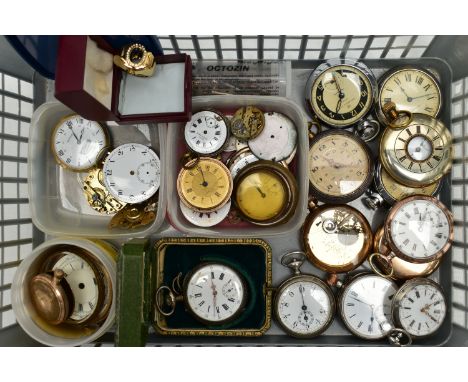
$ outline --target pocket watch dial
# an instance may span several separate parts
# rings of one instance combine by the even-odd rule
[[[388,216],[385,224],[386,228],[386,238],[391,248],[397,256],[402,257],[406,260],[418,263],[424,263],[432,261],[441,257],[450,247],[453,236],[453,222],[450,213],[443,204],[432,197],[426,197],[418,195],[404,199],[394,206]]]
[[[196,211],[188,207],[181,201],[180,206],[181,211],[185,218],[191,223],[197,226],[202,227],[210,227],[218,224],[226,218],[229,213],[231,205],[230,201],[220,208],[211,212],[202,212]]]
[[[334,302],[331,294],[322,283],[318,283],[312,277],[302,276],[296,281],[288,282],[279,290],[276,302],[277,316],[280,323],[290,334],[301,337],[310,337],[320,334],[330,323],[333,317],[334,311]]]
[[[265,113],[265,126],[261,133],[255,138],[248,141],[248,145],[253,154],[259,158],[264,160],[268,160],[278,162],[286,159],[292,154],[296,146],[297,140],[297,133],[296,128],[292,120],[282,114],[274,112]]]
[[[282,212],[288,200],[287,190],[283,181],[279,176],[272,172],[267,170],[259,170],[244,177],[239,183],[235,197],[237,204],[243,213],[249,217],[256,220],[268,220],[273,218]]]
[[[441,92],[436,80],[427,72],[414,68],[405,68],[392,73],[385,77],[380,86],[379,103],[380,109],[385,103],[394,102],[397,110],[405,110],[414,113],[420,113],[429,115],[434,117],[438,114],[441,104]]]
[[[71,290],[74,301],[74,306],[70,308],[71,313],[69,319],[76,321],[82,321],[90,317],[96,309],[99,294],[99,290],[95,272],[91,267],[88,262],[81,257],[77,255],[69,253],[59,259],[53,267],[53,270],[60,269],[65,273],[65,278]]]
[[[309,177],[312,187],[312,192],[319,200],[338,202],[345,202],[350,201],[360,196],[368,187],[372,180],[373,167],[369,151],[366,145],[349,132],[328,130],[327,132],[317,135],[312,142],[309,152]]]
[[[320,119],[329,125],[339,127],[348,126],[354,124],[366,115],[372,107],[374,90],[367,74],[355,66],[349,65],[336,65],[324,70],[314,81],[311,88],[310,102],[313,110]]]
[[[240,314],[246,302],[246,290],[240,275],[230,267],[220,264],[206,264],[195,270],[186,283],[186,303],[189,308],[196,317],[204,321],[217,324],[231,320]]]
[[[368,222],[360,212],[349,206],[344,205],[336,206],[325,205],[315,209],[308,217],[304,226],[304,240],[308,258],[314,265],[323,270],[332,273],[346,272],[356,268],[364,261],[371,248],[372,232]]]
[[[436,193],[440,186],[440,182],[434,183],[421,188],[412,187],[404,185],[398,182],[391,178],[385,169],[381,167],[380,180],[382,185],[385,190],[391,197],[394,201],[398,201],[410,196],[418,194],[423,195],[431,196]]]
[[[182,169],[179,174],[177,182],[177,188],[182,202],[188,207],[201,212],[209,212],[218,209],[227,203],[230,198],[232,191],[232,178],[228,169],[219,160],[208,158],[200,158],[197,164],[196,158],[192,163],[195,164],[192,168]],[[187,167],[191,167],[191,163],[187,163]]]
[[[160,176],[161,170],[159,158],[156,153],[143,144],[129,143],[120,146],[113,150],[106,159],[103,166],[104,182],[107,189],[112,196],[122,202],[134,204],[143,202],[153,196],[159,188],[160,184]]]
[[[358,276],[345,286],[340,299],[341,318],[351,332],[364,339],[375,340],[383,338],[394,326],[392,321],[391,312],[392,301],[397,291],[397,285],[392,281],[376,275],[366,275],[362,276]]]
[[[450,133],[441,122],[430,117],[420,114],[414,114],[412,122],[405,128],[398,130],[387,128],[382,137],[380,147],[380,155],[382,164],[389,174],[394,178],[404,184],[415,187],[421,187],[436,182],[450,170],[452,162],[453,152]]]
[[[108,137],[103,127],[98,122],[86,120],[78,115],[72,115],[62,120],[55,128],[52,135],[52,150],[58,162],[66,168],[76,171],[83,171],[95,166],[104,149],[109,145]]]
[[[396,323],[398,324],[411,335],[415,337],[422,337],[430,335],[437,331],[440,327],[445,319],[447,308],[445,298],[440,287],[433,280],[419,278],[410,280],[400,289],[395,297],[393,312]]]
[[[187,122],[184,135],[187,146],[193,151],[199,154],[206,155],[216,154],[223,148],[228,138],[228,126],[226,121],[223,116],[213,111],[207,111],[199,111],[193,115],[190,122]]]
[[[247,149],[246,148],[242,150],[244,151],[239,153],[230,163],[229,169],[233,178],[234,179],[241,170],[249,164],[255,162],[259,160],[256,156]]]

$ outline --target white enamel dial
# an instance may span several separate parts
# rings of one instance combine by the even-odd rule
[[[192,274],[187,283],[186,290],[186,302],[191,311],[199,318],[210,323],[220,323],[234,319],[241,311],[245,303],[246,293],[243,283],[238,273],[231,268],[222,264],[217,264],[213,263],[204,265],[199,268]]]
[[[439,251],[444,251],[447,245],[450,241],[451,224],[445,212],[441,209],[439,205],[430,200],[422,199],[415,199],[399,206],[394,214],[390,224],[390,237],[393,244],[399,252],[411,259],[432,261]]]
[[[52,149],[57,160],[65,167],[77,171],[84,171],[96,165],[99,158],[103,151],[109,144],[107,136],[103,127],[98,122],[86,120],[78,115],[72,115],[62,120],[55,128],[52,135]]]
[[[232,163],[229,167],[233,180],[239,172],[245,167],[249,164],[255,162],[259,160],[254,154],[249,151],[245,151],[245,152],[239,155],[238,156]]]
[[[357,277],[346,286],[341,297],[341,315],[344,322],[348,328],[356,335],[363,338],[373,340],[382,338],[394,327],[391,317],[391,310],[392,300],[398,288],[394,282],[376,275],[364,275]]]
[[[95,273],[87,261],[75,254],[68,253],[57,261],[53,267],[53,270],[60,269],[65,273],[65,278],[72,292],[74,301],[74,306],[70,307],[71,314],[69,318],[76,321],[83,321],[92,315],[95,311],[99,295],[99,291]]]
[[[161,170],[159,158],[156,153],[146,146],[141,144],[129,143],[120,146],[113,150],[105,160],[103,170],[105,185],[111,195],[122,202],[133,204],[143,202],[155,194],[159,188],[160,184],[160,174]]]
[[[182,213],[187,220],[191,223],[197,226],[202,227],[210,227],[218,224],[226,218],[229,213],[231,205],[230,199],[226,204],[217,210],[210,212],[199,212],[189,208],[182,201],[178,202]]]
[[[405,284],[397,294],[398,303],[395,309],[396,318],[401,327],[414,337],[420,337],[430,335],[440,328],[445,318],[447,308],[444,296],[439,286],[434,281],[423,279],[413,279]]]
[[[252,153],[259,158],[265,160],[269,160],[278,162],[287,159],[293,152],[296,146],[297,138],[297,132],[293,121],[284,115],[276,112],[269,112],[264,114],[265,120],[265,126],[261,133],[255,138],[248,141],[248,145]]]
[[[277,299],[277,312],[281,325],[291,332],[298,335],[311,335],[321,332],[329,323],[334,313],[332,308],[333,304],[330,298],[330,296],[320,284],[314,281],[304,278],[288,284],[280,290]]]
[[[193,151],[202,155],[209,155],[214,154],[220,151],[226,143],[229,129],[223,117],[219,114],[215,112],[206,110],[198,112],[193,115],[190,121],[186,123],[184,134],[186,145]]]

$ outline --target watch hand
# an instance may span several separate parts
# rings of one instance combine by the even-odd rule
[[[74,131],[72,127],[69,127],[71,131],[77,142],[78,144],[79,142],[79,140]]]
[[[198,168],[202,176],[203,181],[200,185],[205,187],[209,185],[208,184],[205,179],[204,174],[200,166],[198,166]]]
[[[408,103],[409,102],[413,102],[411,101],[415,98],[410,97],[406,92],[404,88],[400,85],[398,85],[400,89],[401,89],[403,93],[407,98]]]
[[[213,279],[211,279],[211,286],[213,297],[213,316],[215,316],[216,310],[216,294],[217,296],[216,286],[214,284]]]
[[[355,297],[350,297],[357,301],[371,307],[371,304],[369,304]]]
[[[306,315],[305,311],[307,310],[307,306],[305,304],[304,288],[301,283],[301,286],[300,284],[299,288],[301,294],[302,300],[303,306],[302,304],[302,309]]]
[[[339,100],[344,99],[345,95],[337,80],[337,78],[336,73],[332,73],[332,74],[334,81],[335,84],[338,91]],[[341,102],[339,101],[339,108],[337,104],[337,113],[341,106]]]
[[[81,131],[78,143],[81,144],[81,141],[83,136],[84,130],[84,126]]]
[[[413,101],[415,99],[423,98],[424,97],[428,97],[433,95],[437,95],[439,93],[428,93],[430,94],[425,94],[420,96],[414,97],[412,97]]]
[[[259,192],[262,198],[265,198],[266,196],[266,194],[262,191],[260,187],[256,186],[257,191]]]
[[[342,99],[343,98],[339,97],[336,108],[336,111],[334,112],[338,113],[341,107],[342,103]]]
[[[426,311],[422,312],[424,313],[429,317],[435,322],[437,322],[437,319],[428,312]]]

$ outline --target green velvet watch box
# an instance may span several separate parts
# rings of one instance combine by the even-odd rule
[[[154,248],[156,259],[156,272],[152,273],[156,276],[156,289],[163,285],[170,287],[179,273],[184,276],[201,263],[215,262],[227,265],[239,272],[247,285],[247,299],[244,311],[234,321],[221,325],[208,325],[197,320],[186,310],[183,302],[177,302],[173,315],[165,316],[154,309],[154,320],[153,325],[157,333],[162,335],[185,336],[261,336],[268,330],[271,324],[272,276],[272,260],[271,249],[265,241],[258,239],[220,239],[198,238],[165,238],[158,241]]]

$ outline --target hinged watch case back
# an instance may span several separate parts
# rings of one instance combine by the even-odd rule
[[[154,75],[150,77],[139,77],[128,74],[113,64],[113,55],[121,53],[114,50],[102,39],[97,36],[92,38],[88,36],[61,36],[59,40],[55,86],[55,97],[83,117],[87,119],[101,121],[115,121],[123,123],[151,123],[184,122],[189,120],[191,116],[191,101],[192,71],[190,55],[182,54],[165,55],[155,57],[156,67]]]

